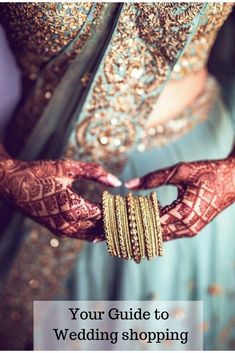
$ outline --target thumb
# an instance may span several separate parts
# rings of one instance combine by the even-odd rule
[[[131,179],[124,184],[127,188],[135,190],[153,188],[158,187],[162,185],[174,185],[179,186],[180,182],[182,181],[180,175],[180,170],[183,163],[180,163],[175,165],[168,168],[160,169],[162,170],[152,172],[143,176],[139,178]]]

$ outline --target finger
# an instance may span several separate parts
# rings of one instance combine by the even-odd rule
[[[92,241],[94,244],[99,243],[105,241],[105,238],[102,236],[95,236]]]
[[[65,185],[69,185],[77,179],[79,178],[83,178],[98,182],[106,186],[118,187],[122,184],[120,180],[115,176],[107,171],[99,165],[95,163],[89,163],[71,160],[63,160],[45,161],[33,161],[27,162],[26,166],[31,168],[31,170],[36,176],[41,178],[49,176],[59,178],[61,182]]]
[[[167,185],[172,184],[178,186],[179,180],[179,178],[176,178],[177,172],[179,168],[179,164],[178,164],[171,167],[152,172],[140,178],[131,179],[124,184],[127,188],[135,190],[142,189],[154,188],[163,185]]]
[[[98,182],[106,186],[119,187],[122,183],[117,177],[112,174],[108,172],[102,167],[98,164],[94,163],[79,162],[75,161],[67,160],[63,161],[63,165],[65,174],[69,177],[73,178],[74,180],[78,178],[83,178],[97,182]]]

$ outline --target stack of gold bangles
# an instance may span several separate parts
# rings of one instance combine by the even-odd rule
[[[158,205],[156,193],[152,193],[148,196],[134,196],[130,193],[125,197],[118,195],[113,195],[104,190],[102,200],[103,217],[104,225],[104,230],[108,251],[110,255],[119,257],[125,259],[134,259],[135,262],[139,263],[142,259],[146,258],[149,260],[157,256],[163,256],[163,244],[162,235]]]

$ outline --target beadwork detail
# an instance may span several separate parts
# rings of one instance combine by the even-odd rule
[[[59,84],[63,76],[76,56],[80,55],[84,46],[91,36],[91,30],[92,26],[97,27],[99,19],[105,8],[105,4],[99,3],[61,3],[28,3],[16,4],[10,3],[4,4],[0,4],[0,20],[5,26],[9,41],[23,74],[23,86],[24,94],[10,127],[13,132],[13,140],[15,140],[14,149],[20,149],[24,145],[47,106],[52,98],[56,88]],[[89,74],[85,74],[80,82],[84,86],[88,83]],[[15,138],[14,131],[18,131]]]
[[[102,158],[103,162],[108,164],[111,159],[117,163],[123,164],[130,150],[135,147],[141,137],[148,116],[159,95],[161,88],[167,77],[171,68],[185,45],[193,28],[192,21],[203,7],[202,3],[185,3],[180,5],[176,3],[162,5],[162,3],[142,4],[125,3],[116,29],[98,74],[95,78],[85,106],[80,118],[81,123],[78,124],[76,137],[79,152],[77,157],[88,158]]]
[[[179,61],[174,67],[171,77],[173,79],[179,79],[199,70],[205,66],[207,62],[212,45],[213,45],[218,32],[221,27],[231,11],[234,5],[233,3],[223,3],[218,2],[214,3],[207,3],[207,10],[201,18],[200,25]]]
[[[10,33],[10,42],[13,49],[16,53],[19,64],[25,75],[31,79],[35,79],[42,68],[48,61],[60,53],[77,35],[82,28],[93,5],[92,3],[61,3],[31,3],[11,4],[13,3],[4,4],[1,9],[2,14],[1,19]]]

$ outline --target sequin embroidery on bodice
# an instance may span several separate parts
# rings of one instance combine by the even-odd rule
[[[80,83],[86,91],[81,110],[73,119],[76,123],[67,145],[66,156],[87,160],[124,161],[131,151],[140,145],[148,147],[159,144],[158,134],[147,134],[145,128],[146,121],[164,86],[168,79],[180,79],[205,66],[217,33],[232,9],[233,3],[159,3],[124,3],[117,18],[114,30],[111,36],[104,33],[106,40],[105,50],[97,60],[100,65],[91,72],[85,72]],[[88,3],[72,3],[26,4],[20,5],[8,4],[4,11],[8,11],[7,17],[10,21],[7,28],[15,31],[13,38],[13,46],[26,78],[33,79],[40,73],[41,84],[36,86],[33,96],[26,101],[20,112],[25,124],[38,120],[46,104],[52,104],[54,91],[58,88],[61,76],[65,75],[68,67],[74,58],[79,56],[87,42],[91,41],[90,30],[92,24],[104,21],[104,9],[108,4]],[[27,31],[29,21],[32,33],[31,37]],[[91,51],[90,56],[95,56]]]

